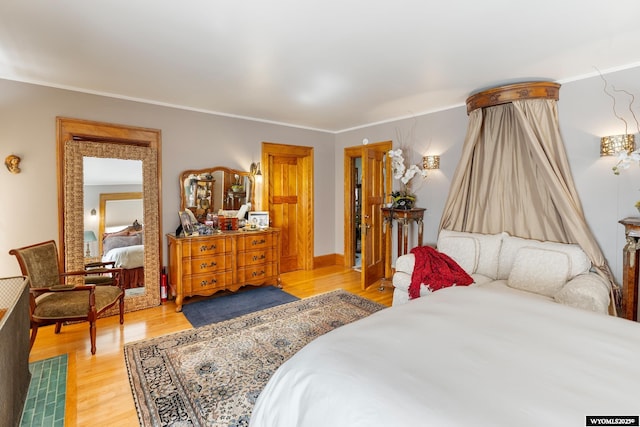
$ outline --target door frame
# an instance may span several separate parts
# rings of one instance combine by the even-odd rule
[[[364,148],[371,149],[376,149],[387,152],[392,149],[392,140],[369,144],[365,147],[359,146],[346,147],[344,150],[344,247],[344,258],[343,262],[345,267],[352,268],[355,255],[355,234],[354,223],[355,219],[353,214],[355,201],[355,180],[353,170],[355,158],[363,158]],[[387,173],[385,179],[385,187],[390,190],[392,189],[391,173]],[[390,162],[386,161],[387,171],[389,171]],[[369,232],[383,232],[374,228]],[[385,198],[389,195],[385,193]],[[361,274],[365,274],[362,270]]]

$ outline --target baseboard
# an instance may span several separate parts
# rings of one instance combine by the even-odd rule
[[[314,257],[313,268],[318,268],[336,265],[344,265],[344,256],[340,254],[330,254],[321,256]]]

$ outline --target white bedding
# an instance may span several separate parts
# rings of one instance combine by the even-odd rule
[[[108,251],[102,258],[102,262],[109,262],[114,261],[116,268],[132,269],[133,268],[144,267],[144,245],[134,245],[130,246],[115,248]]]
[[[640,325],[634,322],[573,308],[556,303],[488,289],[469,287],[451,287],[396,307],[385,309],[359,321],[341,327],[311,342],[278,369],[259,396],[249,426],[262,427],[362,426],[367,427],[414,426],[506,426],[584,426],[587,415],[640,415]]]

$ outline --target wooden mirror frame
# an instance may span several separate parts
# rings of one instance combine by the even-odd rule
[[[239,176],[248,178],[251,184],[250,194],[245,195],[247,201],[251,203],[251,210],[254,210],[255,206],[254,202],[255,194],[255,183],[254,176],[249,172],[235,170],[227,167],[219,166],[195,170],[187,170],[182,172],[179,177],[180,193],[180,210],[183,211],[187,208],[187,203],[185,191],[185,180],[191,175],[201,175],[212,174],[215,172],[221,171],[232,176],[237,174]]]
[[[161,202],[161,131],[152,129],[105,123],[69,118],[57,117],[58,205],[60,259],[67,270],[83,269],[84,263],[83,239],[84,225],[84,200],[83,157],[117,158],[128,160],[141,160],[143,164],[144,217],[145,231],[144,244],[145,292],[140,295],[126,296],[125,301],[125,311],[131,311],[160,305],[160,271],[162,263]]]
[[[99,249],[98,254],[103,256],[103,240],[106,227],[107,207],[107,202],[114,201],[136,200],[140,199],[144,200],[142,192],[126,192],[124,193],[102,193],[99,197],[99,214],[98,237],[98,247]],[[134,220],[132,220],[128,225],[132,225]]]

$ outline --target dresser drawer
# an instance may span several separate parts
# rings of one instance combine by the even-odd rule
[[[264,264],[273,261],[273,248],[266,248],[244,252],[239,253],[237,261],[239,267],[251,266],[256,265]]]
[[[183,259],[182,263],[183,267],[183,274],[187,275],[192,274],[199,274],[209,272],[217,272],[226,270],[231,268],[231,254],[221,254],[216,256],[200,257],[187,259]]]
[[[273,276],[274,268],[273,263],[267,263],[267,264],[256,266],[251,266],[238,269],[238,282],[245,284],[256,284],[254,285],[262,284]]]
[[[221,290],[225,288],[226,284],[231,283],[232,279],[232,274],[229,270],[224,272],[204,274],[192,275],[189,280],[191,284],[191,294],[197,294],[202,291],[210,291]]]
[[[238,237],[238,251],[248,251],[256,249],[267,248],[273,246],[273,235],[270,231],[265,233],[249,233],[246,235]]]
[[[224,236],[222,237],[199,239],[193,239],[189,242],[185,242],[183,246],[183,258],[189,258],[206,256],[226,253],[231,251],[231,238]]]

